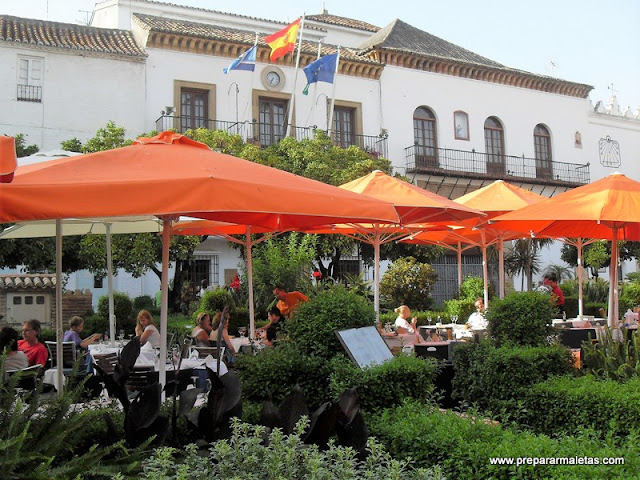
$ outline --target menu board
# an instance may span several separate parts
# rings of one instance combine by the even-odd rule
[[[381,364],[385,361],[393,357],[391,351],[379,333],[375,326],[368,326],[337,331],[335,332],[350,358],[361,368],[369,366]]]

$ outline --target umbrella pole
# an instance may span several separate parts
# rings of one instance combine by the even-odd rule
[[[504,262],[504,241],[500,239],[498,243],[499,253],[499,279],[500,297],[502,300],[505,296],[505,285]]]
[[[457,250],[458,272],[458,287],[460,288],[462,284],[462,253],[461,242],[457,242]]]
[[[164,387],[166,384],[166,369],[167,347],[168,294],[168,281],[169,259],[169,251],[171,235],[171,217],[163,217],[162,246],[162,262],[161,285],[161,310],[160,333],[161,337],[159,367],[159,382],[163,388],[162,400],[164,400]]]
[[[380,309],[379,305],[380,299],[380,244],[381,242],[380,233],[378,229],[378,225],[376,225],[376,232],[375,232],[373,245],[374,249],[374,299],[375,321],[377,326],[379,324],[380,316]]]
[[[487,309],[489,305],[488,292],[488,276],[487,253],[487,248],[485,238],[486,237],[484,231],[481,231],[482,247],[482,265],[483,269],[484,297],[484,301],[485,309]]]
[[[114,309],[113,284],[112,248],[111,241],[111,223],[105,223],[106,233],[107,268],[108,275],[107,276],[109,318],[109,331],[111,342],[111,347],[115,347],[115,339],[116,329]]]
[[[581,320],[583,319],[583,270],[582,261],[583,239],[578,237],[576,247],[577,247],[578,263],[578,291],[579,295],[578,312],[578,319]]]
[[[63,334],[62,309],[62,219],[56,219],[56,340],[56,355],[57,359],[56,372],[56,381],[58,388],[57,392],[59,397],[63,395],[63,350],[62,346]]]
[[[618,292],[617,277],[617,268],[618,254],[617,237],[618,231],[617,227],[612,227],[611,263],[610,270],[610,286],[609,291],[608,314],[608,327],[617,327],[617,296]]]
[[[255,339],[255,324],[254,301],[254,297],[252,273],[252,253],[251,230],[251,226],[246,226],[246,241],[245,246],[246,250],[247,262],[248,290],[249,297],[250,333],[249,339]]]

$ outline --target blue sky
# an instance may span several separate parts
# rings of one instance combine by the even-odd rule
[[[175,0],[171,3],[285,21],[293,19],[305,12],[309,14],[322,12],[323,5],[331,14],[360,19],[382,27],[397,18],[425,31],[511,67],[535,73],[549,75],[595,86],[590,96],[594,104],[598,100],[607,100],[611,93],[611,84],[622,108],[628,105],[634,110],[640,106],[640,0],[537,0],[531,3],[520,0],[383,0],[297,0],[242,0],[235,2],[215,0]],[[86,21],[88,11],[93,10],[94,0],[0,0],[0,13],[74,23]],[[551,70],[552,60],[556,66]]]

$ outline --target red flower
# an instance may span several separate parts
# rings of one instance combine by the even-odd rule
[[[316,280],[320,280],[322,277],[322,273],[320,271],[316,270],[317,271],[314,271],[312,275]]]

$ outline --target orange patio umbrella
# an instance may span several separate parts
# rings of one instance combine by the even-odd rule
[[[319,224],[345,222],[399,222],[398,216],[392,205],[285,172],[213,151],[208,146],[172,132],[164,132],[155,137],[138,139],[132,146],[19,167],[11,184],[0,184],[0,222],[46,219],[58,219],[57,247],[61,246],[61,219],[142,215],[156,215],[164,220],[163,235],[162,304],[161,331],[166,332],[167,313],[168,255],[170,235],[170,221],[181,215],[262,226],[276,230],[303,228]],[[62,318],[57,311],[57,335],[62,337]],[[166,335],[161,335],[161,356],[166,356]],[[164,384],[166,377],[164,365],[161,361],[160,380]],[[61,248],[58,248],[57,261],[59,265]],[[58,297],[58,310],[62,303]]]
[[[8,183],[12,181],[17,164],[17,162],[14,137],[0,136],[0,183]]]
[[[485,305],[488,306],[488,291],[487,284],[488,278],[486,260],[486,247],[494,243],[498,245],[499,257],[499,292],[500,298],[504,298],[504,241],[520,237],[521,235],[514,236],[511,232],[496,229],[489,235],[493,238],[488,242],[486,238],[486,221],[499,215],[519,209],[528,205],[534,204],[545,199],[545,197],[521,188],[501,180],[497,180],[486,186],[455,199],[458,203],[483,212],[488,216],[482,222],[474,227],[480,230],[479,243],[483,251],[483,273],[485,285]]]
[[[617,326],[618,312],[617,262],[618,256],[617,240],[640,241],[640,183],[619,173],[613,173],[606,177],[513,212],[502,215],[493,219],[492,224],[501,229],[518,230],[525,233],[550,237],[594,238],[612,240],[608,321],[609,326]],[[581,277],[581,259],[578,260],[580,279]]]
[[[460,224],[463,220],[476,220],[484,215],[483,213],[455,202],[446,198],[376,170],[369,174],[340,186],[343,189],[375,198],[393,204],[400,217],[400,222],[397,226],[396,234],[392,229],[375,224],[371,225],[358,224],[360,239],[372,244],[374,248],[374,306],[376,313],[376,322],[379,318],[379,279],[380,245],[386,241],[397,240],[411,232],[402,233],[409,225],[423,223],[450,225]],[[385,241],[384,235],[388,236]]]

